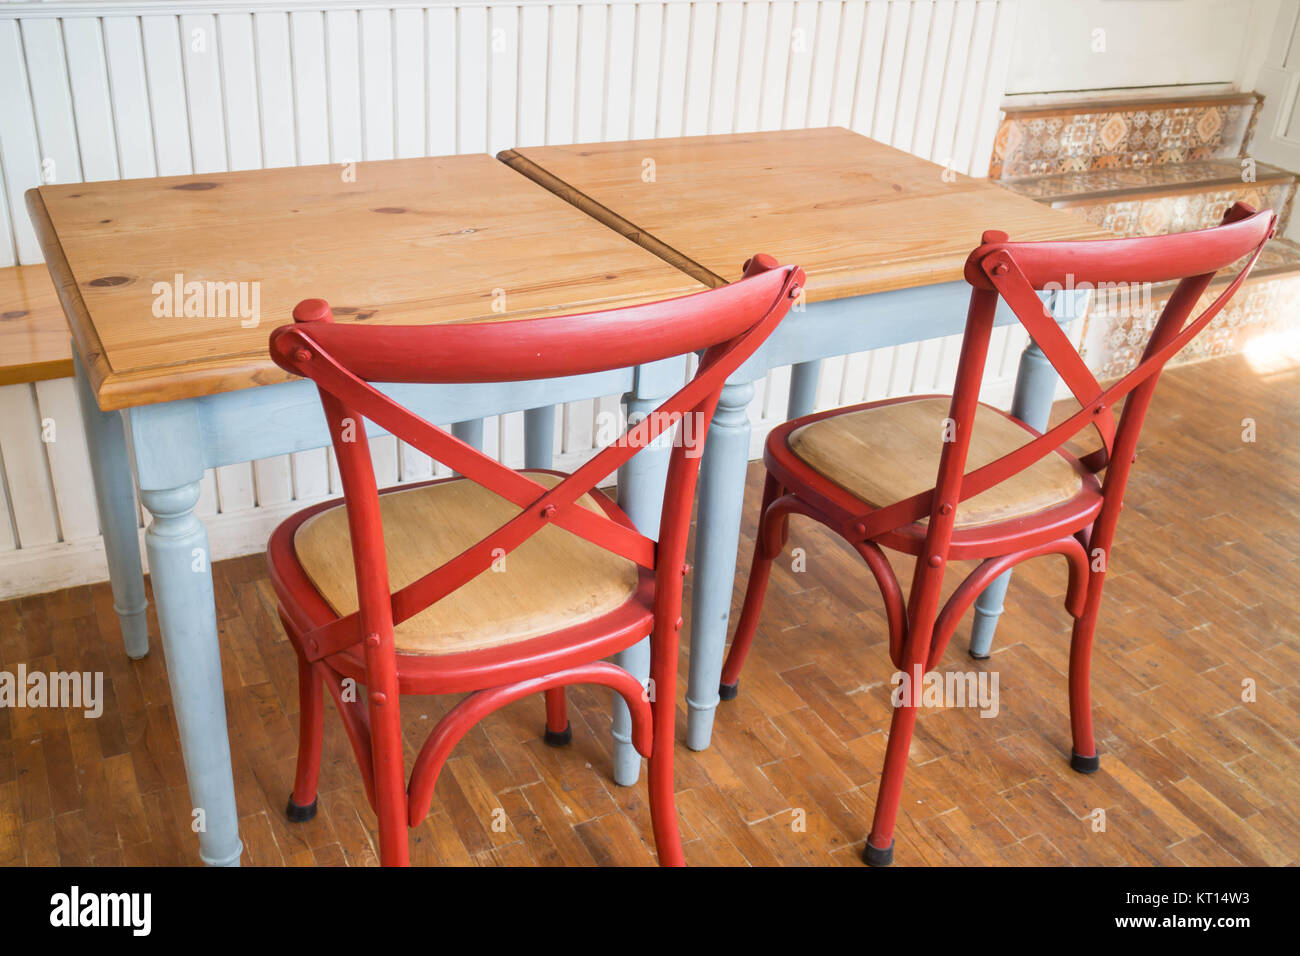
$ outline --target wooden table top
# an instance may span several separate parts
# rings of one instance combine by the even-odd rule
[[[28,192],[29,209],[101,407],[108,410],[268,384],[291,378],[269,360],[266,339],[304,297],[329,300],[338,320],[398,324],[495,320],[625,305],[699,291],[700,284],[485,154],[359,163],[350,182],[339,164],[135,180],[43,186]],[[178,273],[185,283],[248,283],[242,287],[216,287],[206,317],[184,315],[188,292],[168,304]],[[255,288],[260,320],[250,328],[232,306],[217,316],[229,293],[242,291],[250,313]]]
[[[1114,238],[1074,215],[1044,206],[989,182],[966,177],[842,128],[816,129],[513,149],[500,153],[500,159],[623,234],[712,286],[736,280],[747,257],[760,251],[805,268],[809,302],[961,279],[964,261],[986,229],[1002,229],[1014,240]]]

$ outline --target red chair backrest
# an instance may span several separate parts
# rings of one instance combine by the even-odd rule
[[[744,278],[728,286],[662,302],[585,314],[454,325],[386,326],[335,323],[323,300],[304,300],[294,311],[295,324],[278,327],[270,336],[270,355],[280,367],[316,382],[340,468],[357,578],[359,611],[313,632],[319,658],[354,643],[364,635],[378,634],[391,655],[391,629],[468,582],[550,523],[659,573],[666,566],[679,578],[701,449],[676,442],[671,453],[658,543],[602,514],[582,507],[577,501],[639,451],[690,414],[701,446],[725,379],[750,357],[788,312],[805,278],[798,266],[780,266],[768,256],[756,256],[746,264]],[[703,352],[695,376],[680,390],[558,484],[548,487],[502,464],[408,410],[369,383],[374,382],[464,383],[516,381],[591,373],[643,364],[689,352]],[[395,593],[390,592],[377,487],[362,419],[368,418],[402,440],[520,507],[522,512],[465,551]]]
[[[1086,428],[1096,427],[1104,445],[1082,460],[1094,472],[1116,459],[1131,459],[1158,376],[1167,361],[1207,326],[1244,282],[1276,227],[1276,215],[1237,203],[1226,212],[1220,227],[1166,236],[1059,242],[1010,242],[1004,232],[989,231],[968,258],[964,275],[973,289],[949,416],[955,426],[955,440],[944,443],[935,488],[873,512],[866,520],[866,538],[930,517],[928,536],[932,541],[950,536],[960,501],[975,496],[1050,454]],[[1005,301],[1079,401],[1081,410],[1015,451],[965,474],[964,469],[998,298]],[[1173,282],[1179,280],[1151,334],[1138,367],[1103,389],[1039,296],[1038,291],[1126,284]],[[1246,264],[1201,315],[1189,322],[1188,317],[1218,271],[1246,257]],[[1127,396],[1118,427],[1112,409]]]

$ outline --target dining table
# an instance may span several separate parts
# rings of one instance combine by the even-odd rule
[[[128,657],[149,652],[136,494],[150,516],[145,545],[174,710],[203,862],[237,866],[241,853],[207,531],[195,511],[206,470],[330,445],[315,387],[280,370],[268,357],[267,338],[302,298],[325,298],[339,321],[385,324],[480,322],[589,311],[674,297],[734,281],[748,256],[762,251],[808,272],[805,295],[771,339],[726,384],[708,435],[702,468],[691,620],[687,744],[697,750],[709,746],[733,588],[751,427],[746,410],[758,382],[773,368],[793,365],[788,414],[812,411],[821,359],[962,332],[968,293],[961,266],[985,229],[997,228],[1021,240],[1099,238],[1105,235],[1078,218],[838,128],[511,149],[494,158],[479,154],[41,186],[27,191],[27,205],[71,331],[76,376],[114,600]],[[523,412],[526,468],[552,466],[556,405],[620,394],[630,420],[653,410],[686,380],[687,360],[680,357],[634,368],[524,383],[380,386],[418,414],[481,447],[485,416]],[[669,447],[656,443],[639,451],[617,475],[618,501],[644,534],[655,538]],[[1012,411],[1031,425],[1044,425],[1056,384],[1055,372],[1031,342],[1022,356]],[[621,785],[636,782],[640,768],[625,707],[615,701],[613,777]],[[972,649],[988,651],[1007,576],[977,601]],[[644,682],[649,676],[648,642],[640,642],[616,660]],[[1068,289],[1048,296],[1061,321],[1076,317],[1086,296]]]

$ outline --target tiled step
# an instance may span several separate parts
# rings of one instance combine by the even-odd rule
[[[1277,211],[1284,232],[1297,188],[1296,174],[1249,160],[1246,153],[1261,96],[1249,93],[1180,99],[1060,103],[1051,107],[1007,108],[995,144],[989,176],[1007,188],[1048,205],[1068,210],[1120,236],[1149,236],[1213,227],[1234,201]],[[1269,243],[1249,280],[1205,331],[1170,363],[1176,365],[1239,352],[1257,337],[1295,327],[1300,317],[1300,245],[1276,238]],[[1136,367],[1156,320],[1176,285],[1168,283],[1132,290],[1098,290],[1093,296],[1080,341],[1084,359],[1102,381],[1115,380]],[[1245,262],[1223,271],[1207,292],[1197,311],[1209,305]]]
[[[1253,339],[1295,327],[1300,311],[1300,245],[1286,239],[1271,239],[1250,277],[1210,325],[1170,362],[1171,367],[1242,352]],[[1136,366],[1156,321],[1176,284],[1165,283],[1129,294],[1108,291],[1096,293],[1085,320],[1081,353],[1089,366],[1102,382],[1118,379]],[[1242,266],[1244,261],[1221,273],[1202,298],[1192,315],[1197,315],[1214,300]]]
[[[1093,201],[1102,197],[1133,197],[1184,192],[1191,188],[1203,189],[1293,182],[1296,175],[1278,167],[1237,159],[1217,159],[1136,169],[1093,170],[1003,181],[1002,185],[1018,193],[1057,206]]]
[[[995,141],[989,176],[995,180],[1096,170],[1139,169],[1214,159],[1243,157],[1261,98],[1256,92],[1213,96],[1058,104],[1050,107],[1007,107]]]
[[[1281,232],[1285,229],[1296,187],[1296,175],[1277,167],[1230,159],[1198,161],[1139,169],[1092,170],[1001,182],[1006,188],[1049,205],[1077,213],[1096,225],[1123,236],[1156,235],[1210,227],[1220,222],[1223,212],[1236,201],[1244,202],[1255,208],[1273,208],[1279,213]]]

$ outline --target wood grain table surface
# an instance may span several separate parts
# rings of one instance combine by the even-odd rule
[[[964,262],[986,229],[1001,229],[1017,240],[1097,239],[1114,237],[1069,213],[1052,209],[985,180],[972,179],[840,127],[524,148],[503,151],[498,158],[610,227],[712,286],[738,279],[745,258],[762,251],[808,272],[808,302],[959,280]]]
[[[699,283],[484,154],[338,165],[283,168],[122,181],[43,186],[28,192],[29,207],[100,406],[106,410],[239,389],[289,379],[267,356],[267,337],[304,297],[329,300],[338,320],[394,324],[464,322],[594,310],[700,291]],[[218,284],[210,315],[184,315],[187,294],[170,296],[161,286],[173,286],[193,282]],[[251,306],[256,283],[258,324],[224,302],[232,292]]]

